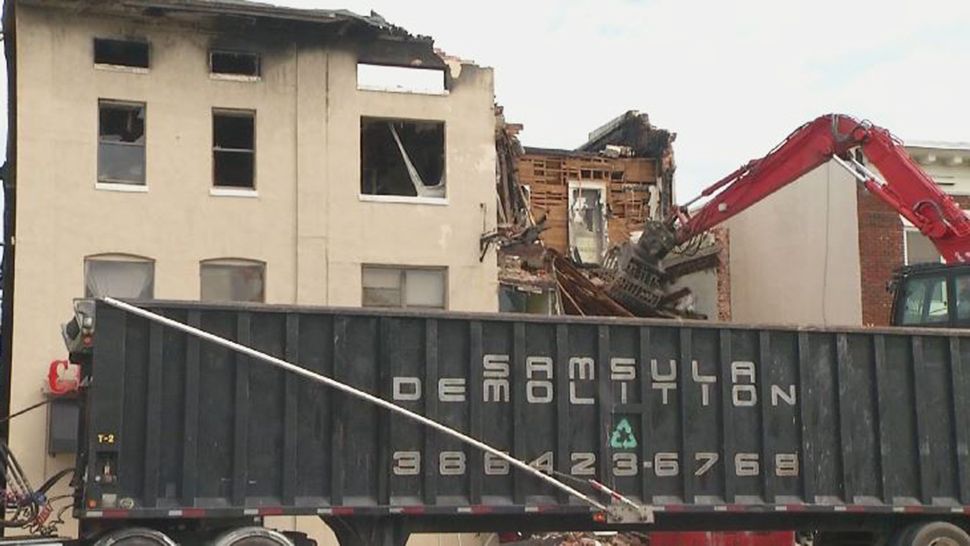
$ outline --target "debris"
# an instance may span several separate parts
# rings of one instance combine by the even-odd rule
[[[517,137],[523,126],[506,122],[501,106],[496,106],[496,186],[498,197],[498,225],[494,231],[482,235],[480,242],[481,260],[493,244],[498,249],[499,279],[506,300],[521,299],[516,293],[540,293],[553,287],[559,295],[558,309],[569,315],[705,318],[694,311],[691,290],[683,285],[666,291],[678,276],[718,267],[720,254],[716,244],[707,244],[701,253],[697,248],[685,249],[685,254],[672,254],[670,260],[679,260],[656,286],[639,286],[637,279],[658,277],[635,275],[641,261],[636,259],[636,242],[646,223],[659,221],[672,199],[674,133],[651,126],[646,115],[630,110],[590,134],[589,142],[575,150],[523,147]],[[507,301],[505,307],[516,307]]]

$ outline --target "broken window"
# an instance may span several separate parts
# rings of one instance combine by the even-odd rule
[[[357,81],[358,89],[369,90],[431,94],[445,94],[445,71],[438,68],[423,68],[377,65],[362,63],[358,63],[357,68]]]
[[[256,77],[260,77],[260,58],[258,54],[235,51],[214,50],[210,52],[210,70],[212,74],[232,75]]]
[[[99,106],[98,181],[115,183],[145,185],[145,104],[129,103],[101,100]]]
[[[201,301],[263,302],[265,293],[265,264],[257,261],[236,259],[206,260],[200,264],[201,286]]]
[[[254,189],[255,152],[255,111],[218,110],[213,112],[213,151],[214,187],[220,187]]]
[[[103,297],[107,296],[119,298],[150,299],[154,297],[154,262],[148,259],[122,255],[104,255],[85,258],[84,269],[85,297]]]
[[[569,205],[568,231],[570,250],[573,258],[583,263],[596,264],[601,263],[606,249],[606,186],[573,183],[569,184]]]
[[[149,69],[149,44],[143,41],[108,39],[94,38],[94,61],[97,64]]]
[[[361,121],[361,193],[367,195],[400,196],[446,198],[445,173],[444,122],[393,120],[363,117]]]
[[[444,309],[446,300],[446,268],[403,268],[363,265],[362,270],[362,306],[367,307],[412,307]]]

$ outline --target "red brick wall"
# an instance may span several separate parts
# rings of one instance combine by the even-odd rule
[[[904,259],[902,223],[899,216],[893,209],[861,188],[857,188],[858,231],[860,255],[860,267],[863,325],[888,326],[892,300],[886,286],[896,268],[903,265]]]
[[[718,227],[713,229],[715,240],[718,245],[720,245],[719,258],[717,269],[717,306],[718,320],[727,322],[731,320],[730,264],[730,245],[729,230],[725,227]]]
[[[857,191],[858,201],[859,243],[863,325],[885,326],[889,324],[892,300],[892,295],[885,289],[895,269],[904,264],[903,234],[903,226],[898,214],[888,206],[859,187]],[[970,209],[970,196],[953,196],[962,209]]]

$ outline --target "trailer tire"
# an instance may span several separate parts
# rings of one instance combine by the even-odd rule
[[[893,546],[970,546],[970,536],[962,528],[946,522],[938,521],[913,525],[900,533],[893,542]]]
[[[110,532],[98,539],[93,546],[177,546],[177,543],[163,533],[149,528],[127,528]]]
[[[293,546],[293,542],[282,533],[262,527],[257,527],[253,526],[234,529],[226,532],[220,535],[212,542],[212,546]]]

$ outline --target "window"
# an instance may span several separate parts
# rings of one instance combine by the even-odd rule
[[[904,227],[904,260],[906,265],[930,262],[937,263],[942,261],[941,256],[932,242],[915,227]]]
[[[970,274],[959,274],[954,276],[955,288],[954,286],[958,326],[965,327],[970,323]]]
[[[257,78],[260,76],[260,58],[258,54],[244,52],[214,50],[210,52],[210,70],[212,74],[222,75],[243,76]]]
[[[568,235],[571,255],[582,263],[593,264],[601,263],[606,249],[606,186],[598,183],[585,183],[569,182],[569,200]]]
[[[134,185],[145,185],[145,105],[140,103],[129,103],[105,100],[100,100],[99,108],[98,181]]]
[[[362,269],[362,302],[364,307],[411,307],[444,309],[446,302],[446,268],[402,268],[364,265]]]
[[[365,195],[434,198],[442,199],[446,197],[445,178],[444,124],[440,122],[430,122],[361,118],[361,193]]]
[[[549,315],[557,314],[556,304],[557,294],[555,290],[526,291],[513,286],[502,284],[499,291],[499,312],[506,313],[519,313]]]
[[[149,69],[149,43],[142,41],[141,41],[94,38],[94,60],[95,64]]]
[[[265,264],[257,261],[236,259],[206,260],[200,264],[201,284],[201,301],[263,302],[265,297]]]
[[[255,112],[236,110],[215,110],[213,114],[213,183],[215,187],[254,189],[255,159]]]
[[[105,255],[85,258],[84,269],[85,297],[103,297],[108,296],[120,298],[149,299],[154,298],[154,262],[148,259],[122,255]]]
[[[946,276],[937,276],[921,278],[915,278],[906,283],[900,322],[904,325],[922,325],[947,322],[949,318],[949,300],[946,280]]]
[[[364,63],[358,63],[357,68],[357,83],[358,89],[368,90],[430,94],[446,94],[444,70],[436,68],[423,68],[377,65]]]

